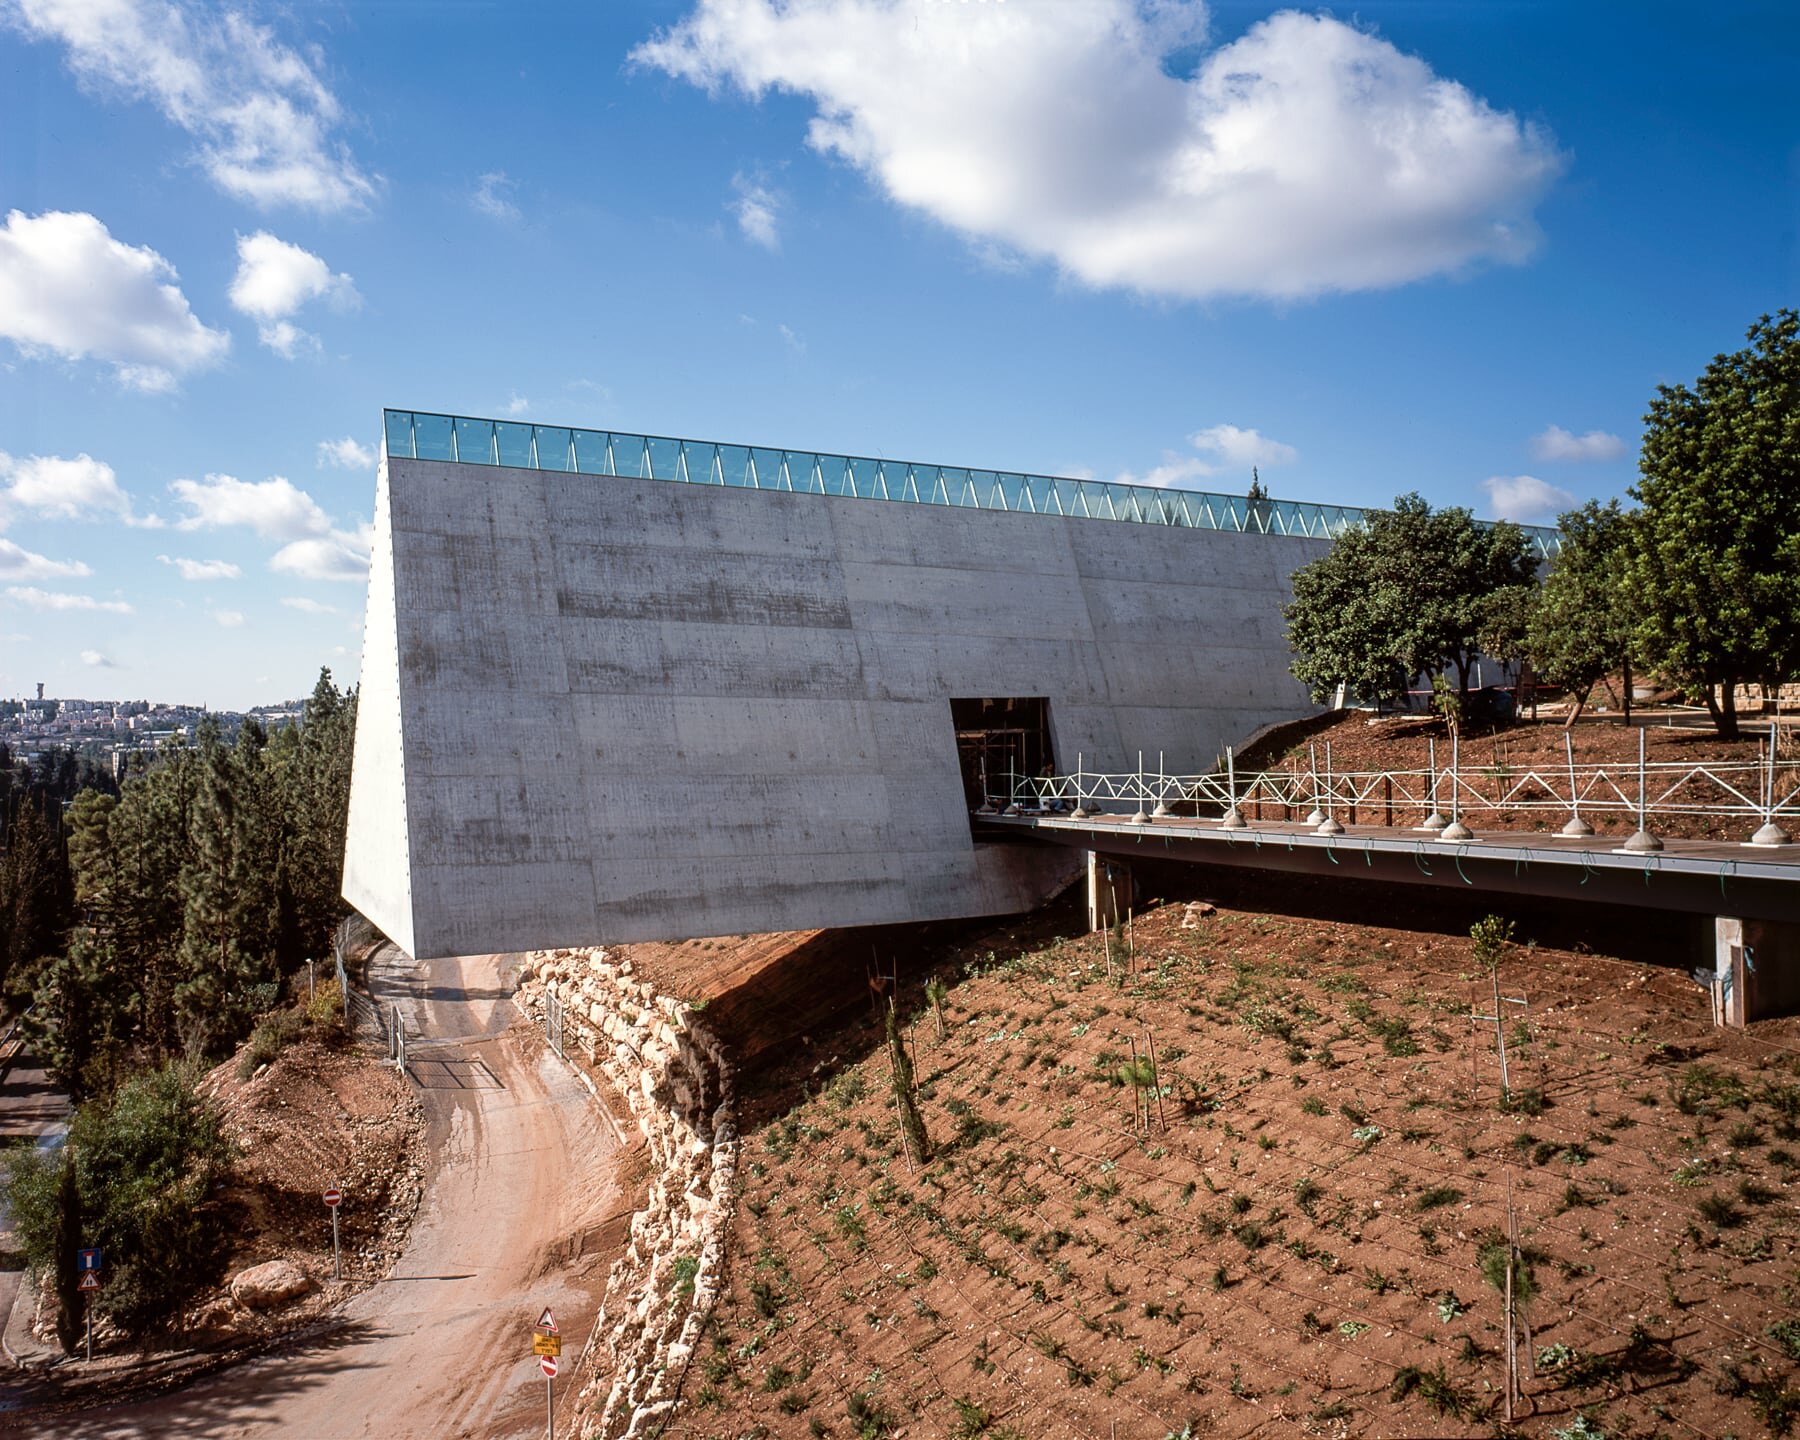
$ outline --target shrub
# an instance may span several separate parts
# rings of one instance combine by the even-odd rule
[[[300,1036],[305,1022],[299,1011],[281,1010],[266,1016],[257,1026],[239,1056],[237,1070],[239,1079],[249,1079],[261,1066],[272,1063],[286,1047]]]
[[[216,1108],[197,1094],[188,1068],[174,1064],[126,1082],[110,1099],[90,1101],[76,1112],[65,1149],[52,1159],[34,1152],[15,1164],[7,1187],[25,1260],[40,1274],[57,1268],[55,1189],[64,1184],[64,1167],[72,1165],[86,1242],[107,1252],[107,1282],[95,1300],[95,1310],[133,1337],[153,1332],[177,1313],[190,1297],[218,1278],[222,1267],[221,1219],[206,1204],[228,1165],[231,1153]]]
[[[308,1023],[319,1028],[340,1026],[343,1020],[344,1000],[342,988],[334,976],[317,985],[305,1008],[305,1017]]]

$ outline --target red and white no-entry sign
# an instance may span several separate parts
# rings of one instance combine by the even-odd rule
[[[341,1189],[334,1187],[324,1190],[323,1195],[324,1203],[331,1208],[337,1208],[341,1203],[343,1198]]]
[[[540,1357],[540,1366],[546,1378],[552,1379],[556,1376],[558,1368],[558,1361],[555,1356],[545,1355]]]

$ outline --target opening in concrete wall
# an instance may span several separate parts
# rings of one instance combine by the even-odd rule
[[[980,808],[986,795],[998,799],[1011,795],[1015,786],[1034,777],[1054,772],[1055,765],[1049,723],[1049,703],[1046,697],[981,697],[950,700],[963,784],[969,810]]]

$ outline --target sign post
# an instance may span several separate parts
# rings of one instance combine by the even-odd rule
[[[558,1370],[558,1359],[561,1349],[560,1335],[551,1309],[547,1306],[535,1324],[532,1349],[539,1357],[541,1369],[546,1379],[546,1440],[554,1440],[554,1379]]]
[[[332,1186],[324,1191],[323,1199],[331,1214],[334,1261],[334,1280],[341,1280],[341,1253],[339,1233],[339,1208],[342,1202],[343,1194],[341,1186]]]
[[[91,1364],[92,1356],[92,1313],[93,1293],[100,1288],[100,1274],[104,1257],[100,1248],[79,1248],[77,1269],[80,1276],[77,1289],[83,1294],[86,1360]]]

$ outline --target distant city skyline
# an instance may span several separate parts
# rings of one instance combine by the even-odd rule
[[[1367,507],[1405,492],[1535,524],[1632,483],[1641,415],[1658,383],[1688,381],[1759,314],[1800,301],[1800,125],[1785,97],[1800,53],[1800,21],[1788,4],[1539,6],[1363,4],[1349,17],[1256,4],[891,0],[658,0],[601,7],[268,9],[142,0],[0,0],[0,129],[16,142],[0,149],[0,695],[116,693],[238,710],[309,692],[320,665],[355,683],[381,409],[393,406],[1243,493],[1254,466],[1276,497]]]

